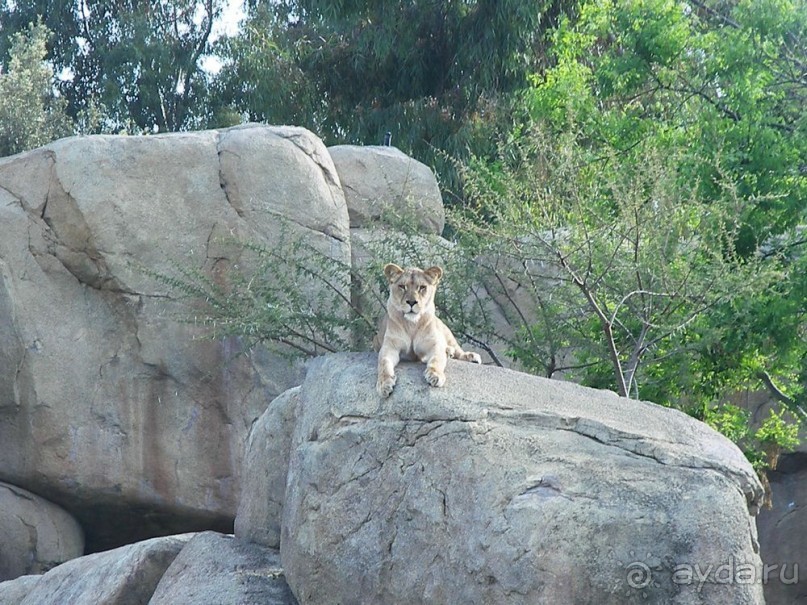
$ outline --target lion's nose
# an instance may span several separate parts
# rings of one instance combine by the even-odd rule
[[[406,302],[411,306],[409,307],[414,307],[417,303],[417,301],[413,300],[408,300]]]

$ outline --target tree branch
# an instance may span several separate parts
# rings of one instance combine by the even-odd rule
[[[764,370],[757,372],[756,377],[761,380],[772,396],[777,400],[783,403],[791,410],[803,419],[807,419],[807,414],[797,401],[787,395],[774,383],[772,378],[767,371]]]
[[[573,282],[581,292],[587,301],[590,307],[600,321],[613,367],[619,395],[628,398],[629,394],[627,390],[624,374],[613,334],[613,327],[607,316],[605,311],[600,307],[593,294],[586,284],[575,272],[569,265],[568,262],[558,250],[557,253],[558,259],[562,266],[569,274],[572,278]]]
[[[689,0],[690,4],[694,5],[702,10],[706,13],[716,18],[725,24],[735,29],[742,29],[739,23],[727,16],[708,6],[702,0]]]
[[[499,367],[504,367],[504,365],[499,358],[493,349],[485,342],[463,331],[462,335],[464,339],[469,341],[473,343],[484,350],[491,358],[495,365]]]

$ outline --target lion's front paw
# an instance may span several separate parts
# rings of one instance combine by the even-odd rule
[[[479,354],[474,352],[463,352],[456,357],[463,361],[481,364],[482,362],[481,358]]]
[[[393,376],[384,378],[380,377],[377,382],[377,391],[381,397],[386,398],[390,396],[393,390],[396,383],[396,378],[393,374]]]
[[[425,380],[428,384],[434,387],[440,387],[444,386],[446,380],[445,375],[434,370],[429,368],[428,367],[424,373]]]

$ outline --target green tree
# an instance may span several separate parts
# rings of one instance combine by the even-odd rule
[[[731,183],[738,201],[738,233],[726,255],[736,253],[742,260],[763,264],[776,278],[768,287],[747,291],[745,296],[723,301],[679,332],[679,354],[669,352],[654,371],[657,389],[645,389],[646,397],[660,402],[671,396],[690,399],[693,413],[702,418],[709,406],[731,391],[751,386],[767,388],[776,399],[800,415],[807,400],[807,288],[804,225],[807,220],[807,84],[804,71],[807,64],[807,8],[802,0],[733,0],[726,2],[660,0],[584,1],[574,16],[564,17],[552,37],[549,66],[532,77],[533,85],[524,98],[534,119],[549,122],[553,136],[578,127],[593,158],[617,156],[624,170],[640,169],[646,158],[638,152],[649,145],[675,158],[678,183],[696,183],[697,197],[707,203],[721,199],[725,183]]]
[[[221,12],[221,0],[157,0],[153,2],[90,0],[73,1],[15,0],[0,3],[4,26],[0,31],[0,49],[8,45],[10,32],[18,31],[24,24],[40,18],[55,34],[50,43],[51,57],[56,70],[68,76],[60,82],[61,93],[67,101],[69,114],[75,118],[88,111],[100,111],[104,119],[100,126],[106,130],[131,129],[151,131],[155,126],[161,131],[175,131],[203,124],[206,119],[206,99],[208,79],[201,67],[200,58],[210,50],[210,38],[214,20]]]
[[[711,4],[705,1],[685,3],[674,0],[583,1],[578,19],[564,18],[554,34],[551,50],[552,66],[533,77],[534,86],[528,98],[534,118],[551,121],[558,131],[566,130],[571,121],[581,126],[592,145],[625,154],[643,141],[651,139],[681,155],[679,170],[682,179],[699,182],[705,198],[719,195],[719,170],[737,184],[739,196],[758,201],[747,208],[738,250],[749,255],[772,235],[778,235],[804,221],[807,193],[807,85],[804,71],[807,60],[807,7],[802,0],[738,0]]]
[[[469,148],[479,153],[486,149],[493,151],[491,131],[508,128],[512,93],[522,89],[542,56],[543,33],[555,22],[562,3],[556,0],[525,2],[518,0],[489,0],[436,2],[417,0],[386,2],[325,2],[317,0],[289,0],[278,2],[254,2],[243,39],[225,47],[224,56],[231,59],[222,76],[221,100],[256,121],[280,122],[292,119],[315,130],[328,143],[380,144],[389,131],[394,145],[437,168],[444,178],[449,178],[451,168],[435,150],[444,150],[455,157],[465,157]]]
[[[592,386],[612,388],[624,396],[647,398],[648,388],[663,402],[673,402],[683,391],[666,382],[658,389],[659,370],[688,349],[685,335],[690,325],[702,322],[716,309],[766,287],[778,276],[764,263],[741,258],[733,250],[742,225],[740,218],[748,201],[738,197],[734,186],[726,183],[720,198],[701,199],[697,185],[678,182],[678,157],[644,143],[641,147],[642,163],[626,163],[616,154],[597,158],[574,131],[555,141],[539,129],[502,148],[500,161],[492,166],[478,161],[476,169],[466,171],[467,191],[483,219],[456,219],[463,225],[461,241],[469,249],[483,252],[479,270],[510,322],[509,353],[528,369],[552,377],[557,371],[574,370],[578,379]],[[518,290],[518,300],[508,292]]]
[[[7,67],[0,72],[0,157],[10,155],[45,144],[55,139],[72,133],[72,124],[66,114],[64,101],[55,95],[53,69],[47,61],[46,42],[50,33],[43,24],[31,24],[27,29],[12,36]]]
[[[285,45],[280,45],[286,33],[287,23],[266,6],[254,7],[251,17],[237,36],[222,39],[216,46],[214,52],[225,59],[223,68],[213,83],[215,93],[212,98],[212,123],[219,126],[237,123],[243,117],[251,121],[302,126],[316,131],[326,108],[324,99],[318,97],[315,84],[297,62],[303,42],[286,38]]]

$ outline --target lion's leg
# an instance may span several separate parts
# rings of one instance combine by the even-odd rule
[[[428,384],[435,387],[440,387],[444,386],[446,379],[445,374],[445,370],[447,363],[447,356],[444,348],[438,348],[426,359],[426,368],[424,376]]]
[[[382,346],[378,358],[377,385],[377,391],[381,397],[387,398],[391,394],[396,383],[396,379],[394,370],[398,363],[399,359],[399,352],[391,348]]]
[[[448,357],[464,361],[480,364],[482,363],[480,355],[474,352],[465,352],[460,346],[456,339],[450,331],[446,329],[447,334],[446,335],[447,345],[446,349]]]

